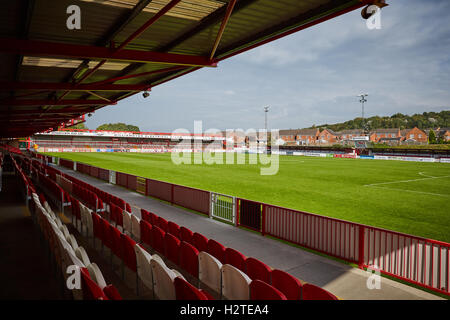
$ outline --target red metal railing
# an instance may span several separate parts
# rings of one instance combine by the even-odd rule
[[[173,203],[172,194],[172,185],[169,183],[164,182],[151,179],[147,179],[147,195],[150,196]]]
[[[172,202],[177,205],[179,205],[186,208],[191,209],[209,216],[210,204],[210,192],[205,191],[188,187],[177,185],[172,185],[173,191],[173,196]]]

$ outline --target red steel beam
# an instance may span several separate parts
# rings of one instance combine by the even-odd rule
[[[135,32],[123,42],[120,46],[116,48],[112,48],[113,52],[116,53],[122,50],[129,43],[140,35],[166,13],[177,4],[182,0],[173,0],[163,8],[154,16],[150,19]],[[91,70],[86,73],[83,77],[76,81],[76,85],[80,84],[86,79],[93,74],[105,63],[106,63],[107,59],[103,59]],[[70,90],[63,93],[58,99],[59,100],[63,98],[68,94],[69,94]],[[111,41],[112,46],[115,44]]]
[[[104,105],[117,104],[113,101],[109,103],[103,100],[84,100],[70,99],[57,101],[55,100],[44,100],[22,99],[7,99],[3,100],[0,100],[0,105],[5,106],[54,106],[77,105],[81,106],[86,105],[90,106],[99,105]]]
[[[154,63],[209,67],[216,67],[218,63],[214,60],[210,60],[208,57],[158,52],[154,52],[148,51],[123,49],[119,51],[109,48],[95,46],[60,43],[31,40],[4,38],[0,38],[0,52],[15,54],[28,55],[46,57],[56,57],[86,59],[91,59],[112,60],[126,62],[149,63]]]
[[[72,116],[68,116],[64,117],[60,116],[56,117],[50,117],[46,116],[45,118],[37,118],[34,116],[19,116],[15,117],[12,117],[0,119],[0,122],[10,122],[8,121],[15,122],[20,122],[32,120],[39,120],[39,119],[43,122],[58,120],[58,121],[61,120],[61,121],[65,120],[72,119]]]
[[[141,91],[150,89],[150,85],[146,84],[101,84],[97,83],[85,84],[79,84],[77,85],[69,83],[57,83],[23,82],[0,82],[0,91],[21,90],[45,90],[39,93],[42,93],[48,91],[57,91],[61,90],[78,91]]]
[[[122,49],[132,41],[138,37],[153,24],[158,20],[165,14],[180,2],[182,0],[172,0],[165,6],[155,15],[151,18],[137,30],[123,42],[122,43],[116,50],[118,51]]]
[[[53,109],[48,111],[47,114],[80,114],[92,112],[94,111],[94,108],[64,108],[60,109]],[[41,113],[46,110],[36,110],[38,109],[30,110],[26,110],[20,109],[22,110],[14,110],[10,111],[6,110],[2,111],[0,109],[0,115],[9,115],[7,114],[15,115],[17,115],[41,114]]]
[[[185,68],[185,66],[175,66],[173,67],[145,72],[134,74],[115,77],[101,81],[95,82],[89,84],[96,85],[105,84],[109,83],[113,83],[117,81],[134,78],[141,77],[153,74],[169,72],[179,70]],[[147,90],[147,92],[150,88],[150,86]]]
[[[234,7],[236,3],[236,0],[230,0],[230,1],[227,6],[227,8],[224,19],[223,19],[219,30],[214,44],[210,55],[210,59],[214,59],[213,58],[221,40],[223,33],[231,15]]]
[[[160,85],[167,82],[171,80],[173,80],[182,76],[198,70],[202,68],[200,67],[195,67],[193,68],[187,68],[179,73],[172,75],[169,76],[160,80],[155,82],[153,85],[154,86]]]
[[[256,43],[252,45],[241,49],[225,55],[216,60],[221,61],[242,53],[260,46],[271,42],[289,35],[305,29],[334,18],[365,6],[370,0],[365,0],[364,3],[358,3],[356,4],[326,16],[322,17],[310,22],[306,23],[294,28],[277,35],[261,41]]]

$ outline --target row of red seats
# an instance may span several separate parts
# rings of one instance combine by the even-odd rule
[[[65,259],[60,255],[64,253],[65,248],[61,247],[59,242],[56,238],[57,236],[52,229],[49,221],[42,211],[41,207],[36,206],[35,201],[37,200],[32,198],[30,202],[30,210],[36,218],[36,220],[44,237],[48,244],[48,247],[52,250],[57,262],[61,263]],[[121,300],[121,297],[117,290],[113,285],[109,285],[102,289],[99,286],[90,276],[87,268],[81,268],[82,284],[82,293],[84,299]],[[29,178],[24,173],[21,167],[17,163],[13,157],[12,159],[14,164],[21,177],[31,196],[32,193],[36,194],[35,188]],[[42,206],[47,203],[44,195],[40,194],[38,198]],[[39,181],[45,181],[48,183],[50,179],[39,173],[41,180]]]
[[[20,149],[6,144],[0,144],[0,147],[11,153],[13,153],[17,154],[22,155],[22,153]]]
[[[92,192],[85,188],[80,186],[77,184],[72,183],[72,186],[73,194],[84,202],[88,207],[96,212],[99,212],[104,211],[104,207],[103,203],[99,197],[93,192]]]
[[[40,183],[50,192],[51,192],[55,199],[58,199],[58,203],[60,201],[62,201],[63,205],[65,203],[70,203],[70,198],[68,194],[54,181],[47,177],[43,174],[40,172],[38,172],[38,178]]]
[[[122,199],[97,188],[96,187],[89,184],[74,177],[58,171],[58,174],[62,175],[64,177],[69,180],[74,184],[76,184],[94,193],[101,199],[103,203],[113,204],[117,206],[130,212],[131,212],[131,208],[129,204]]]
[[[216,258],[223,264],[230,264],[248,275],[251,280],[259,280],[252,286],[265,287],[259,281],[273,287],[278,290],[289,300],[337,300],[337,297],[323,289],[311,284],[302,284],[298,279],[281,270],[273,270],[268,266],[257,259],[251,257],[247,257],[238,251],[232,248],[226,248],[220,243],[212,239],[208,239],[199,233],[193,232],[187,228],[176,224],[141,208],[141,242],[146,243],[188,272],[193,276],[198,278],[198,253],[201,251],[207,252]],[[269,290],[251,290],[251,292],[272,292]]]
[[[111,250],[111,253],[121,260],[126,267],[136,274],[136,280],[138,280],[136,252],[134,248],[138,244],[145,250],[143,246],[135,242],[134,240],[111,224],[104,218],[92,212],[93,230],[93,235],[102,242],[104,246]],[[205,299],[212,299],[212,297],[207,293],[197,289],[185,280],[180,278],[176,278],[174,283],[178,298],[179,297],[188,297]],[[189,253],[182,257],[186,263],[181,267],[190,265],[196,261],[198,266],[197,256],[194,261]],[[161,254],[165,255],[162,251]]]

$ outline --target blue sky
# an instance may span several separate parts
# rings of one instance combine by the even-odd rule
[[[388,0],[389,6],[381,10],[381,30],[369,30],[358,10],[221,62],[218,68],[205,68],[152,89],[150,97],[145,99],[139,94],[96,112],[85,124],[92,129],[103,123],[123,122],[139,126],[142,131],[171,132],[179,127],[193,131],[194,120],[203,120],[203,128],[233,129],[264,128],[264,106],[270,106],[268,120],[270,129],[283,129],[308,127],[314,124],[342,122],[360,116],[361,106],[356,95],[362,93],[369,93],[365,116],[381,115],[391,115],[398,112],[409,114],[450,109],[450,24],[447,17],[450,12],[450,1]]]

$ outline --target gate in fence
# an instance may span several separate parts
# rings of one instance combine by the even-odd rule
[[[261,232],[262,230],[261,221],[263,205],[261,203],[243,199],[238,198],[237,200],[239,213],[238,216],[238,225],[243,226],[256,231]]]
[[[222,194],[211,192],[211,207],[210,211],[211,213],[211,217],[228,222],[233,223],[231,224],[236,224],[236,201],[235,197],[230,196]]]

